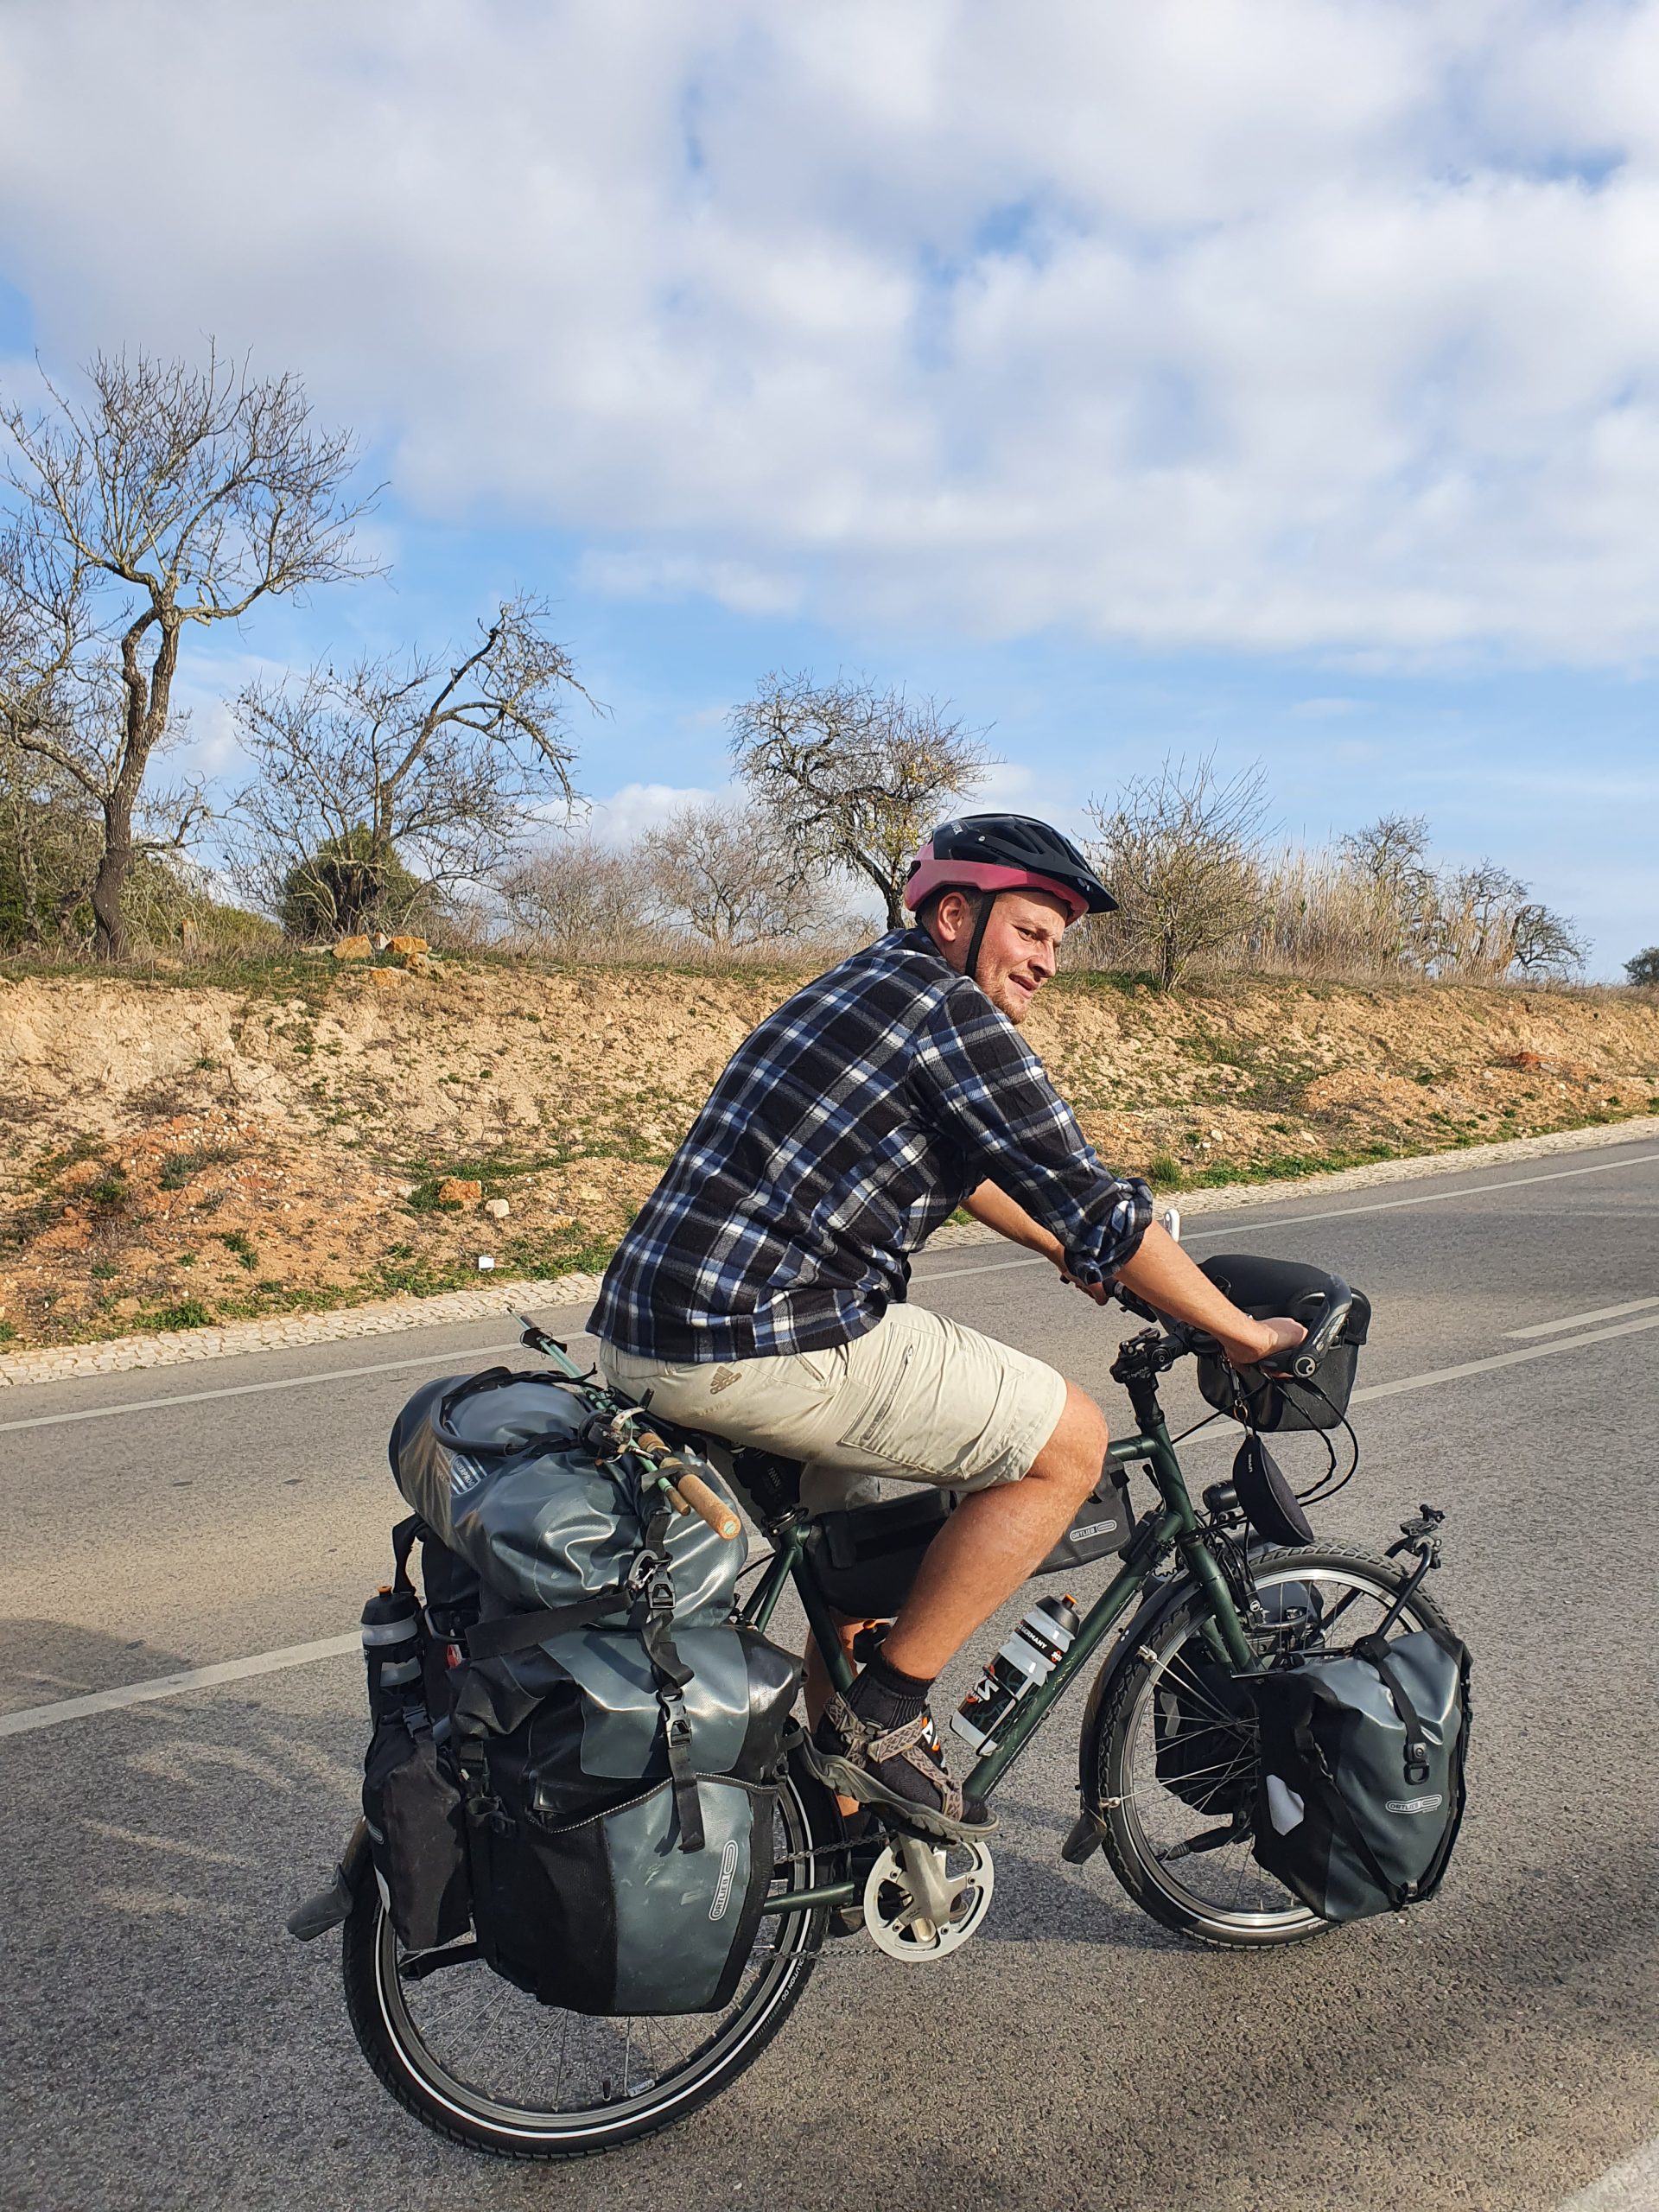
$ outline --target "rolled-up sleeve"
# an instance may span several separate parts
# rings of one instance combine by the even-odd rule
[[[964,1155],[975,1179],[991,1179],[1059,1239],[1071,1272],[1084,1283],[1109,1279],[1135,1253],[1153,1216],[1153,1194],[1143,1179],[1116,1174],[1103,1166],[1035,1056],[977,988],[966,984],[949,990],[921,1028],[913,1071],[927,1112]]]

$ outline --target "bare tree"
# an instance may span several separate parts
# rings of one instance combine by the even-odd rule
[[[1359,830],[1343,836],[1338,849],[1344,866],[1357,883],[1368,890],[1374,906],[1385,960],[1395,966],[1427,972],[1433,962],[1439,902],[1439,880],[1428,859],[1429,825],[1426,817],[1387,813]]]
[[[257,773],[235,802],[238,875],[269,906],[296,894],[296,875],[333,870],[327,890],[340,928],[354,929],[372,917],[407,855],[427,883],[441,887],[483,879],[500,868],[514,840],[550,798],[571,803],[574,750],[563,731],[565,694],[583,691],[567,652],[547,633],[545,606],[522,594],[503,603],[466,653],[365,659],[342,671],[316,666],[299,683],[252,683],[233,702],[234,721]],[[354,891],[339,871],[348,861]]]
[[[98,356],[86,371],[91,396],[80,405],[48,385],[52,410],[32,416],[16,405],[0,406],[0,419],[16,450],[8,479],[20,505],[3,551],[6,602],[22,605],[36,640],[36,690],[8,691],[5,711],[12,740],[75,779],[99,808],[103,848],[91,894],[99,956],[119,959],[128,950],[121,895],[135,853],[135,822],[149,766],[170,734],[173,690],[185,626],[238,620],[261,599],[368,572],[350,553],[352,527],[365,508],[344,494],[356,453],[349,436],[315,427],[302,384],[291,375],[258,380],[212,348],[201,370],[138,355]]]
[[[1150,966],[1160,988],[1173,988],[1195,965],[1248,936],[1263,902],[1260,850],[1266,806],[1264,774],[1259,765],[1224,781],[1216,776],[1213,756],[1205,756],[1189,771],[1185,760],[1166,761],[1158,773],[1128,783],[1114,805],[1095,801],[1089,809],[1096,832],[1090,855],[1122,910],[1115,929],[1136,959]]]
[[[798,868],[842,871],[873,883],[884,899],[888,928],[904,925],[903,887],[911,858],[951,803],[970,792],[994,759],[977,734],[935,700],[913,700],[901,690],[880,692],[862,677],[817,685],[806,677],[772,674],[731,718],[731,751],[741,775]]]
[[[512,933],[556,954],[619,953],[633,949],[647,931],[653,893],[636,851],[620,851],[582,835],[568,837],[531,851],[517,853],[497,874],[496,886]]]
[[[0,943],[32,948],[71,937],[73,915],[86,900],[96,870],[99,845],[97,822],[79,786],[44,760],[0,736]]]
[[[1559,915],[1542,904],[1528,899],[1520,906],[1514,920],[1512,963],[1524,976],[1567,977],[1581,970],[1589,950],[1588,942],[1570,918]]]
[[[803,869],[778,842],[770,823],[753,808],[734,810],[705,802],[686,805],[641,839],[640,856],[656,898],[658,918],[703,938],[719,952],[808,934],[824,919],[820,901],[810,894]]]

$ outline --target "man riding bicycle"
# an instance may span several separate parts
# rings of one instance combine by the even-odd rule
[[[1118,1280],[1160,1311],[1211,1333],[1237,1366],[1253,1365],[1303,1340],[1294,1320],[1252,1320],[1217,1289],[1154,1220],[1148,1185],[1104,1169],[1018,1032],[1072,921],[1116,905],[1071,841],[1027,817],[981,813],[941,824],[913,862],[905,895],[917,925],[887,934],[792,995],[741,1045],[607,1269],[593,1323],[607,1379],[671,1421],[806,1463],[802,1495],[817,1510],[844,1503],[872,1474],[941,1486],[963,1498],[925,1554],[915,1586],[874,1656],[842,1696],[808,1662],[815,1770],[842,1797],[895,1812],[923,1833],[950,1840],[983,1833],[993,1821],[950,1780],[926,1707],[932,1681],[1043,1559],[1098,1481],[1109,1440],[1103,1415],[1088,1395],[1040,1361],[906,1301],[910,1258],[957,1206],[1046,1259],[1099,1304]]]

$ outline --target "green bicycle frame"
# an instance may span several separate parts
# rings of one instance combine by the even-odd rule
[[[1140,1433],[1110,1446],[1105,1465],[1121,1470],[1144,1462],[1160,1496],[1159,1510],[1141,1517],[1124,1550],[1122,1566],[1088,1611],[1070,1648],[1051,1673],[1013,1709],[996,1739],[982,1752],[963,1781],[964,1795],[987,1800],[1111,1631],[1149,1584],[1157,1561],[1173,1545],[1209,1611],[1205,1631],[1233,1666],[1249,1668],[1256,1659],[1219,1566],[1203,1538],[1178,1458],[1161,1416]],[[808,1524],[804,1516],[790,1520],[776,1539],[774,1554],[741,1617],[747,1626],[766,1630],[786,1586],[793,1580],[815,1643],[836,1688],[847,1688],[853,1675],[830,1612],[806,1560]],[[773,1913],[855,1902],[861,1886],[848,1880],[769,1899],[763,1910]]]

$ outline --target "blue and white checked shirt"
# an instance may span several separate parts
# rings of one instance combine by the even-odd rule
[[[623,1351],[671,1362],[721,1361],[826,1349],[861,1336],[907,1290],[910,1256],[982,1179],[991,1179],[1061,1240],[1071,1270],[1084,1281],[1111,1275],[1135,1251],[1153,1211],[1147,1185],[1104,1170],[1033,1053],[976,985],[950,969],[923,931],[893,931],[804,988],[757,1027],[738,1051],[609,1265],[591,1326]]]

